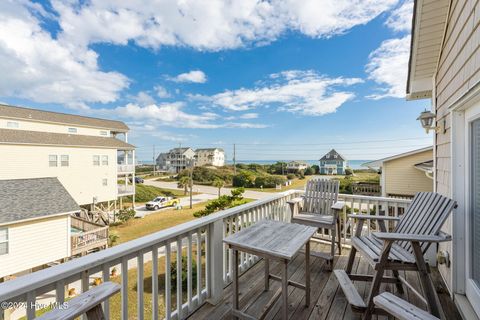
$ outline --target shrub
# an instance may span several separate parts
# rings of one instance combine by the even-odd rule
[[[181,278],[182,286],[182,291],[186,293],[188,283],[187,279],[188,275],[187,271],[188,265],[187,257],[183,256],[182,257],[182,276],[181,274],[182,280]],[[174,291],[176,290],[177,286],[177,262],[172,260],[171,265],[170,271],[171,281],[171,286]],[[196,260],[192,259],[192,290],[196,289],[197,280],[196,282],[197,276],[197,265]]]
[[[242,196],[245,190],[242,188],[237,188],[232,190],[230,196],[226,195],[222,195],[217,199],[209,201],[203,210],[198,211],[193,214],[195,217],[199,217],[206,216],[212,213],[217,211],[222,210],[246,203]]]
[[[259,188],[260,187],[269,188],[273,188],[277,186],[275,185],[281,185],[285,183],[286,179],[282,176],[275,176],[269,175],[271,176],[260,176],[255,179],[255,187]]]
[[[127,208],[129,209],[122,209],[117,213],[117,217],[120,221],[125,222],[135,217],[135,210],[131,208]]]
[[[315,174],[315,170],[311,167],[309,167],[305,169],[304,174],[305,175],[311,175]]]
[[[352,175],[353,175],[353,170],[350,168],[346,168],[345,171],[345,175],[349,176]]]
[[[233,186],[236,187],[252,187],[254,186],[255,176],[251,173],[246,171],[242,171],[233,177]]]
[[[287,174],[286,178],[289,180],[292,180],[296,178],[295,174]]]
[[[310,167],[314,170],[314,174],[319,174],[320,170],[320,167],[317,165],[313,165]]]
[[[304,170],[299,170],[296,174],[299,179],[304,179],[305,173],[304,175]]]

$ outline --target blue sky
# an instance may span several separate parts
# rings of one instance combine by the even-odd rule
[[[158,152],[179,145],[197,147],[223,147],[231,159],[233,143],[237,144],[237,159],[317,159],[332,147],[351,159],[374,159],[429,145],[431,141],[415,119],[424,108],[429,107],[429,101],[404,101],[412,7],[411,1],[383,0],[347,1],[324,0],[321,7],[316,1],[211,1],[201,4],[194,1],[133,1],[124,5],[112,0],[27,2],[18,0],[2,2],[0,6],[0,41],[7,45],[0,48],[0,69],[5,70],[5,75],[0,81],[0,102],[97,117],[106,117],[125,121],[131,128],[130,136],[140,160],[151,160],[153,144]]]

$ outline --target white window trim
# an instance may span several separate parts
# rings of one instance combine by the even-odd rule
[[[109,164],[109,162],[108,155],[102,155],[101,158],[101,165],[104,166],[108,166]]]
[[[7,128],[19,128],[19,122],[15,121],[7,121]]]
[[[10,250],[9,241],[9,229],[4,227],[0,227],[0,231],[3,230],[5,230],[6,234],[6,240],[2,241],[0,241],[0,243],[6,243],[7,245],[5,254],[0,252],[0,256],[7,255],[9,254],[9,248]]]
[[[49,155],[48,158],[49,167],[58,167],[58,155]],[[50,157],[55,157],[55,165],[53,166],[50,164],[53,163],[53,160],[50,159]]]
[[[70,127],[67,129],[68,133],[78,133],[78,129],[74,127]]]
[[[60,166],[63,167],[69,167],[69,155],[60,155]],[[66,157],[66,160],[63,160],[63,157]],[[64,162],[66,162],[66,165],[63,165]]]
[[[100,166],[101,162],[100,156],[98,155],[94,155],[92,156],[93,166]],[[97,158],[98,160],[98,161],[96,160]]]
[[[102,179],[102,186],[108,186],[108,180],[109,179],[106,178]]]

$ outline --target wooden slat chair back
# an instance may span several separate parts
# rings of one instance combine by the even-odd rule
[[[315,213],[325,215],[333,215],[332,205],[337,202],[339,190],[339,180],[316,179],[312,179],[307,182],[305,195],[304,198],[304,205],[302,211],[304,212]]]
[[[455,201],[448,198],[437,193],[429,192],[420,192],[416,194],[407,210],[398,223],[394,231],[395,233],[399,233],[423,235],[438,235],[442,226],[448,217],[455,205]],[[399,245],[408,251],[413,254],[413,249],[410,241],[404,241],[402,242],[397,242]],[[424,254],[432,242],[425,242],[420,245]]]

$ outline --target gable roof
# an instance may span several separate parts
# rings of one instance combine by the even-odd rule
[[[183,147],[179,148],[174,148],[169,151],[169,153],[177,153],[182,154],[189,150],[193,150],[192,151],[194,150],[189,147]]]
[[[308,165],[308,163],[304,161],[292,160],[294,161],[290,161],[286,164],[288,165],[289,164],[293,164],[297,163],[299,164]]]
[[[344,157],[334,149],[332,149],[320,159],[320,161],[324,160],[328,160],[335,159],[335,155],[337,156],[336,160],[341,160],[346,161],[346,158]],[[327,158],[328,155],[332,156],[330,157],[332,158]]]
[[[81,126],[99,128],[108,130],[125,132],[129,130],[128,126],[124,123],[120,121],[111,120],[89,117],[70,114],[47,111],[22,107],[0,104],[0,117],[21,120],[45,122],[50,123]]]
[[[415,0],[412,24],[412,29],[406,93],[408,100],[429,98],[432,94],[433,83],[432,78],[436,70],[438,61],[444,42],[444,35],[447,24],[447,19],[450,8],[450,0]]]
[[[43,145],[53,145],[73,147],[83,147],[104,148],[128,150],[136,149],[134,146],[112,137],[90,136],[85,135],[69,134],[44,132],[10,129],[0,129],[0,144],[20,144]]]
[[[380,167],[384,164],[382,163],[389,161],[416,154],[431,150],[433,151],[433,146],[429,146],[424,148],[413,150],[403,153],[395,155],[381,159],[368,162],[362,164],[361,166],[373,168]],[[433,153],[432,156],[433,158]]]
[[[47,216],[67,214],[81,210],[79,206],[57,178],[49,177],[47,178],[22,179],[0,180],[0,225],[15,222],[42,218]]]

